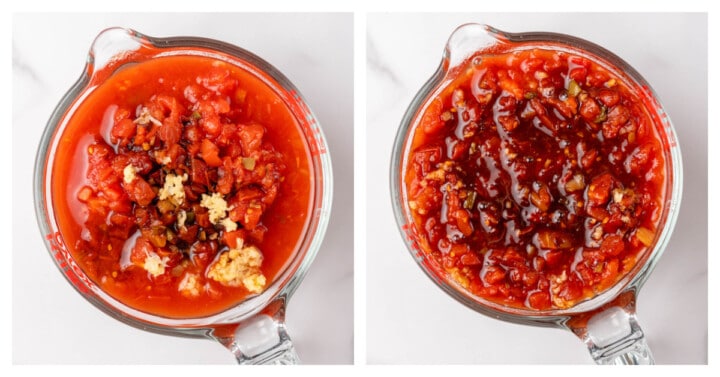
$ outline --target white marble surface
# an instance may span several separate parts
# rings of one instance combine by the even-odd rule
[[[622,57],[642,73],[658,93],[676,127],[684,162],[684,190],[682,206],[674,234],[663,256],[639,297],[638,315],[658,364],[705,364],[708,359],[707,139],[707,17],[701,14],[518,14],[415,14],[392,13],[367,15],[367,137],[369,148],[367,163],[367,363],[372,364],[517,364],[588,364],[592,361],[584,345],[568,331],[510,324],[476,314],[447,296],[426,277],[407,252],[396,226],[390,204],[388,169],[392,145],[398,125],[411,99],[437,67],[446,40],[456,27],[467,22],[486,23],[506,31],[551,31],[575,35],[601,45]]]
[[[235,360],[223,347],[208,340],[179,338],[148,333],[123,324],[103,314],[74,291],[57,270],[43,244],[33,211],[32,184],[33,162],[43,128],[57,102],[80,74],[91,42],[100,31],[111,26],[129,27],[152,36],[194,35],[217,39],[240,46],[259,55],[283,72],[303,93],[324,129],[332,158],[335,182],[333,210],[325,241],[304,281],[289,303],[287,326],[301,360],[307,364],[349,364],[353,362],[353,127],[353,14],[279,14],[218,14],[199,14],[17,14],[13,16],[12,36],[13,208],[12,336],[12,362],[16,364],[231,364]]]

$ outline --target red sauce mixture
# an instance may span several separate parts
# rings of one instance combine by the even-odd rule
[[[294,253],[307,225],[313,187],[308,149],[298,123],[288,107],[268,85],[254,75],[237,66],[207,57],[176,56],[156,58],[121,69],[96,88],[77,108],[60,139],[52,172],[53,201],[60,230],[76,261],[97,285],[124,304],[149,313],[171,317],[203,316],[218,312],[264,290],[281,271]]]
[[[537,310],[568,308],[605,290],[630,271],[657,235],[666,185],[664,152],[660,137],[636,89],[593,61],[572,54],[539,49],[484,55],[481,61],[469,59],[426,105],[415,128],[405,170],[405,189],[417,239],[434,268],[477,296],[507,306]]]

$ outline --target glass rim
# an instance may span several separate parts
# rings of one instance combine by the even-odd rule
[[[639,72],[618,56],[603,47],[583,39],[565,34],[549,32],[531,32],[509,33],[484,24],[468,23],[457,27],[448,39],[439,66],[414,97],[402,118],[394,141],[390,165],[390,185],[392,206],[397,226],[408,251],[424,273],[440,288],[451,297],[471,309],[494,318],[510,322],[540,326],[562,326],[572,317],[596,310],[627,290],[638,292],[651,273],[666,247],[677,219],[682,193],[682,165],[680,148],[674,127],[658,98],[657,94]],[[612,286],[599,294],[566,309],[534,310],[506,306],[475,295],[426,263],[427,258],[409,228],[414,226],[405,198],[404,171],[407,165],[406,156],[409,150],[418,116],[423,113],[428,102],[442,87],[443,82],[455,69],[459,69],[471,57],[488,53],[484,49],[493,46],[504,46],[509,52],[532,48],[566,48],[568,52],[586,57],[628,81],[630,88],[642,88],[643,94],[652,100],[652,108],[648,107],[648,113],[657,112],[652,122],[661,136],[666,162],[666,199],[663,210],[662,228],[652,248],[648,248],[636,263],[633,269]]]
[[[265,60],[245,49],[222,41],[200,37],[152,37],[127,28],[113,27],[100,32],[91,46],[87,61],[80,76],[58,103],[45,126],[35,159],[33,185],[35,215],[47,249],[58,269],[78,293],[103,312],[127,324],[154,332],[184,336],[206,336],[208,327],[237,323],[260,312],[270,303],[278,300],[287,301],[303,279],[321,246],[329,222],[333,193],[333,180],[331,158],[320,123],[300,92],[285,75]],[[108,76],[127,64],[169,55],[200,55],[228,62],[252,74],[265,83],[286,105],[297,121],[306,146],[313,173],[314,192],[310,192],[312,202],[304,232],[298,241],[298,247],[280,272],[261,294],[250,297],[222,311],[205,316],[179,318],[162,316],[135,309],[114,298],[89,279],[73,259],[65,243],[54,238],[60,233],[54,216],[50,184],[54,144],[62,134],[63,126],[86,96],[91,94],[98,78],[96,73],[107,64],[119,63]],[[129,43],[153,51],[151,56],[117,63],[119,53],[135,51],[129,48],[118,50],[104,62],[97,61],[98,45],[108,38],[117,38],[122,43]]]

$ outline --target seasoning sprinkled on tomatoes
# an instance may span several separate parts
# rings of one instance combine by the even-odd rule
[[[608,289],[632,269],[656,237],[665,193],[665,160],[659,134],[636,89],[593,60],[567,52],[535,48],[470,57],[427,102],[416,122],[407,159],[404,180],[408,206],[420,246],[440,272],[475,295],[503,305],[534,310],[567,309]]]
[[[263,81],[237,66],[210,58],[186,56],[175,56],[149,60],[116,72],[81,104],[65,132],[73,136],[60,145],[54,185],[60,199],[58,207],[60,228],[76,259],[88,276],[117,299],[140,310],[172,317],[180,317],[212,314],[239,302],[249,295],[261,293],[287,263],[307,225],[312,187],[308,150],[298,124],[290,110]],[[59,174],[59,170],[69,169],[70,174]]]

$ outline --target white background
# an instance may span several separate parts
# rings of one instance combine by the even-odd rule
[[[308,364],[351,364],[353,360],[353,34],[353,14],[280,14],[247,13],[243,14],[19,14],[13,17],[12,50],[12,132],[13,239],[12,250],[12,362],[18,364],[177,364],[235,363],[233,356],[221,346],[208,340],[178,338],[144,332],[108,317],[86,301],[64,280],[45,248],[34,216],[32,190],[33,163],[42,131],[55,105],[80,75],[91,43],[100,30],[113,26],[129,27],[152,36],[190,35],[218,39],[244,48],[260,56],[284,73],[303,94],[325,132],[333,164],[334,182],[334,200],[330,224],[323,244],[305,279],[290,301],[287,313],[287,328],[302,362]],[[322,46],[327,53],[315,54],[316,46]]]
[[[407,10],[407,5],[380,0],[356,0],[334,6],[323,0],[300,2],[281,0],[263,5],[242,2],[235,11],[257,10],[322,11],[333,9],[354,13],[340,23],[351,26],[354,18],[355,82],[356,223],[352,225],[351,204],[343,213],[333,212],[334,229],[346,238],[333,244],[343,246],[332,254],[338,261],[332,268],[351,258],[352,232],[344,229],[356,226],[355,342],[356,366],[338,370],[351,375],[376,374],[389,368],[362,368],[366,363],[416,363],[423,366],[390,371],[514,373],[502,363],[590,363],[589,357],[577,339],[563,331],[509,325],[476,315],[442,294],[420,271],[405,250],[391,216],[387,178],[390,149],[397,125],[410,99],[435,69],[445,40],[459,23],[480,20],[511,31],[543,30],[572,33],[598,43],[623,56],[648,79],[659,93],[678,129],[685,161],[685,196],[675,236],[640,297],[639,315],[658,363],[707,363],[709,341],[711,365],[717,364],[717,325],[708,329],[707,268],[697,269],[698,261],[707,262],[708,246],[717,251],[717,230],[707,235],[707,229],[717,229],[718,200],[710,197],[710,218],[705,204],[709,177],[711,192],[717,191],[716,172],[707,169],[707,145],[717,145],[717,130],[707,130],[707,114],[713,124],[719,124],[717,113],[697,108],[692,100],[706,93],[706,79],[675,79],[672,74],[689,73],[694,76],[707,67],[705,18],[692,15],[690,23],[665,22],[667,15],[654,22],[638,22],[634,15],[620,17],[626,22],[619,25],[616,17],[581,17],[565,14],[505,15],[481,14],[412,16],[394,13],[378,15],[371,12]],[[41,129],[25,129],[43,124],[66,88],[75,80],[92,37],[115,15],[88,15],[84,22],[64,13],[42,18],[25,29],[25,39],[18,39],[22,15],[2,11],[0,34],[5,76],[1,103],[6,131],[9,127],[12,137],[1,138],[0,163],[4,172],[12,171],[11,182],[0,186],[3,196],[1,238],[10,240],[12,264],[3,264],[1,297],[12,304],[0,313],[4,326],[1,348],[6,365],[32,363],[231,363],[224,350],[209,342],[144,334],[98,313],[66,284],[46,254],[30,206],[31,164],[17,159],[32,159]],[[156,16],[124,18],[131,27],[141,21],[146,33],[183,35],[203,21],[207,24],[196,34],[235,43],[260,54],[283,71],[300,88],[321,120],[327,137],[331,138],[328,121],[352,125],[352,118],[339,114],[353,102],[335,95],[322,114],[298,76],[310,82],[324,75],[289,74],[295,61],[279,64],[281,45],[292,51],[302,30],[315,28],[311,21],[300,29],[275,35],[270,46],[257,46],[252,41],[268,26],[276,30],[283,25],[265,23],[254,15],[242,19],[254,27],[244,44],[233,40],[205,16],[174,16],[175,25]],[[543,2],[427,1],[417,0],[412,8],[427,11],[546,10],[637,11],[651,8],[650,3],[609,0],[597,3],[571,1]],[[336,182],[335,209],[340,195],[352,203],[352,185],[337,182],[340,175],[351,181],[352,133],[348,128],[332,149]],[[653,2],[653,9],[710,12],[710,62],[717,67],[717,12],[709,10],[710,0]],[[130,0],[118,5],[84,1],[74,9],[165,9],[166,5]],[[29,0],[12,4],[8,10],[72,10],[69,3]],[[177,10],[227,9],[228,2],[177,0]],[[349,324],[353,320],[352,289],[331,295]],[[38,62],[16,61],[24,50],[28,59],[47,59],[49,71],[35,78],[18,78]],[[288,321],[301,313],[292,314],[316,272],[331,235],[291,305]],[[477,369],[428,369],[425,364],[500,363],[500,367]],[[325,327],[323,312],[306,310],[303,321]],[[347,350],[352,340],[323,347],[323,363],[339,349]],[[326,340],[313,328],[304,331],[304,342],[320,345]],[[441,307],[455,306],[452,315],[415,319]],[[710,314],[716,318],[717,279],[711,279]],[[324,70],[342,69],[348,81],[353,75],[349,58],[336,67],[319,66]],[[126,374],[126,368],[81,369],[86,373]],[[660,369],[614,368],[611,374],[655,372]],[[717,103],[717,73],[710,76],[710,103]],[[390,60],[396,76],[389,84],[381,72]],[[557,368],[535,368],[525,371],[541,375],[557,375]],[[319,94],[346,81],[323,80],[324,88],[314,88]],[[12,367],[9,374],[36,374],[37,368]],[[604,373],[602,368],[562,369],[566,371],[594,374]],[[302,369],[321,375],[337,375],[338,369]],[[84,305],[80,319],[62,313]],[[709,150],[710,166],[717,167],[717,147]],[[707,375],[712,368],[691,368],[692,375]],[[710,254],[709,271],[717,273],[717,258]],[[335,292],[329,277],[316,285]],[[290,333],[298,344],[299,327],[290,323]],[[31,316],[21,308],[40,307],[42,312]],[[275,48],[276,58],[263,55],[262,48]],[[83,32],[75,31],[76,24],[95,24]],[[334,271],[339,276],[350,273],[348,265]],[[332,38],[336,31],[319,33],[318,38]],[[68,32],[84,42],[70,41],[63,37]],[[233,36],[242,26],[242,22],[232,22]],[[443,332],[456,334],[452,340],[438,334]],[[342,325],[343,340],[352,334]],[[344,153],[342,172],[337,150]],[[669,69],[667,60],[682,59]],[[197,369],[171,369],[188,374]],[[20,282],[16,275],[33,273]],[[679,52],[690,52],[685,57],[670,56]],[[673,283],[687,289],[678,294]],[[687,122],[680,131],[679,116]],[[318,55],[315,45],[308,54]],[[306,362],[310,356],[298,350]],[[316,295],[314,305],[324,302]],[[45,369],[40,372],[55,373],[56,369]],[[154,354],[142,356],[147,348]]]
[[[367,204],[367,362],[385,364],[510,364],[593,363],[584,344],[568,331],[510,324],[477,314],[446,295],[425,276],[407,251],[395,224],[390,202],[388,168],[393,140],[402,116],[414,95],[437,68],[446,40],[457,26],[469,22],[487,23],[507,32],[548,31],[574,35],[599,44],[625,59],[644,76],[657,92],[676,128],[683,155],[684,191],[676,228],[665,253],[639,296],[638,316],[658,364],[704,364],[708,361],[707,132],[707,16],[702,14],[618,14],[602,13],[580,14],[565,13],[501,14],[417,14],[391,13],[367,15]]]

